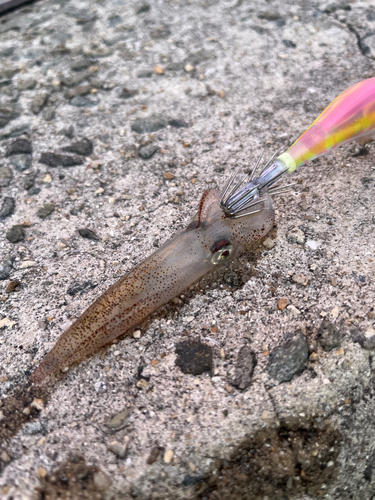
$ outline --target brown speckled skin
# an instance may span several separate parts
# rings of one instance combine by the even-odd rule
[[[236,255],[248,249],[271,229],[274,223],[274,209],[272,201],[269,197],[261,204],[259,213],[236,219],[232,219],[225,216],[219,205],[220,192],[216,190],[208,190],[203,194],[196,217],[187,229],[177,234],[166,244],[113,285],[90,306],[58,340],[53,348],[29,379],[34,383],[39,383],[55,372],[95,352],[102,346],[143,321],[150,313],[184,291],[189,286],[216,267],[230,262]],[[232,251],[229,258],[222,263],[216,264],[212,263],[212,251],[217,241],[228,240],[232,245]]]

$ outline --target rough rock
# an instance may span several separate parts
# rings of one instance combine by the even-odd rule
[[[242,390],[243,390],[249,387],[251,383],[254,370],[256,363],[256,357],[250,346],[243,346],[239,351],[236,363],[234,376],[231,380],[231,384],[235,386]]]
[[[212,350],[209,346],[198,341],[190,340],[176,344],[176,353],[178,356],[176,360],[176,365],[180,368],[183,373],[188,374],[198,375],[211,370],[213,365],[212,354]]]
[[[84,238],[94,241],[99,241],[100,239],[96,234],[96,233],[88,228],[80,228],[79,230],[78,228],[78,233]]]
[[[52,202],[50,203],[44,204],[44,206],[40,208],[37,212],[38,217],[39,217],[42,219],[44,219],[54,212],[55,208],[55,204]]]
[[[8,157],[14,155],[26,154],[31,155],[32,153],[32,144],[30,140],[22,138],[21,138],[14,140],[11,144],[7,146],[6,151],[6,156]]]
[[[137,119],[132,123],[131,128],[134,132],[140,133],[151,133],[166,127],[168,122],[165,118],[157,114],[153,114],[148,117],[142,118]]]
[[[42,153],[39,162],[54,168],[60,166],[66,167],[70,167],[83,164],[85,160],[80,156],[62,155],[64,154],[53,153],[45,152],[47,153]]]
[[[0,187],[8,187],[13,177],[13,173],[10,167],[6,166],[2,166],[4,167],[0,167]]]
[[[10,257],[0,261],[0,279],[3,280],[8,278],[9,277],[12,270],[13,266],[14,257]]]
[[[65,151],[78,154],[79,155],[85,156],[89,156],[92,154],[93,150],[93,146],[92,141],[86,138],[84,138],[80,140],[75,142],[68,146],[63,148],[63,151]]]
[[[38,114],[43,109],[47,102],[49,95],[48,93],[42,92],[44,93],[36,94],[34,97],[31,103],[31,110],[34,114]]]
[[[138,153],[141,158],[145,159],[149,159],[153,157],[156,152],[160,150],[160,147],[154,144],[150,144],[140,148]]]
[[[30,168],[32,164],[32,155],[28,154],[18,154],[20,155],[15,155],[11,157],[10,162],[17,170],[21,172]]]
[[[268,369],[269,376],[280,383],[290,381],[294,375],[301,372],[305,368],[305,364],[308,357],[308,348],[305,337],[301,334],[300,333],[283,345],[272,350],[270,355],[270,359]]]
[[[343,337],[341,331],[337,328],[335,324],[327,321],[323,321],[319,328],[318,335],[319,341],[325,351],[329,351],[338,346],[342,343]]]
[[[1,205],[0,212],[0,220],[3,220],[8,217],[14,213],[16,202],[15,204],[15,200],[13,197],[5,196],[3,200]]]
[[[6,234],[6,238],[12,243],[16,243],[23,240],[25,237],[25,233],[24,228],[20,225],[14,225],[8,230]]]
[[[293,229],[295,230],[290,231],[287,235],[287,239],[289,243],[302,245],[305,241],[305,236],[302,230],[298,228]]]

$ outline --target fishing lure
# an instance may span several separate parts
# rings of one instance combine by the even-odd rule
[[[256,178],[255,173],[261,160],[260,156],[253,170],[237,182],[237,173],[229,179],[222,193],[215,189],[205,190],[200,201],[197,213],[187,228],[179,232],[167,243],[114,284],[87,309],[57,341],[55,345],[30,377],[31,383],[40,383],[59,370],[91,354],[145,319],[149,314],[181,293],[189,286],[214,269],[227,264],[240,254],[253,246],[273,227],[275,215],[273,202],[270,196],[287,187],[272,187],[285,173],[291,173],[299,166],[325,153],[346,142],[371,134],[375,128],[375,77],[356,84],[339,95],[292,146],[274,161],[274,156],[269,160]]]

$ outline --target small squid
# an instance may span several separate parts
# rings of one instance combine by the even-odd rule
[[[179,232],[168,242],[113,285],[92,304],[60,337],[53,348],[30,377],[31,383],[40,383],[58,371],[95,352],[102,346],[110,342],[144,320],[149,314],[172,299],[212,270],[227,264],[239,255],[253,246],[273,227],[275,218],[274,205],[270,195],[284,188],[271,187],[285,174],[293,172],[297,167],[346,142],[370,135],[375,131],[375,77],[352,86],[337,97],[294,144],[273,162],[274,157],[268,162],[256,178],[255,173],[262,157],[251,172],[238,181],[237,174],[231,177],[222,193],[215,189],[205,190],[200,201],[197,213],[187,228]]]

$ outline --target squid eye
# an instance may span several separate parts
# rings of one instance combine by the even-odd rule
[[[212,253],[211,262],[216,265],[224,262],[229,259],[231,255],[233,250],[233,246],[232,245],[228,240],[225,239],[217,241],[212,247],[211,250]]]

